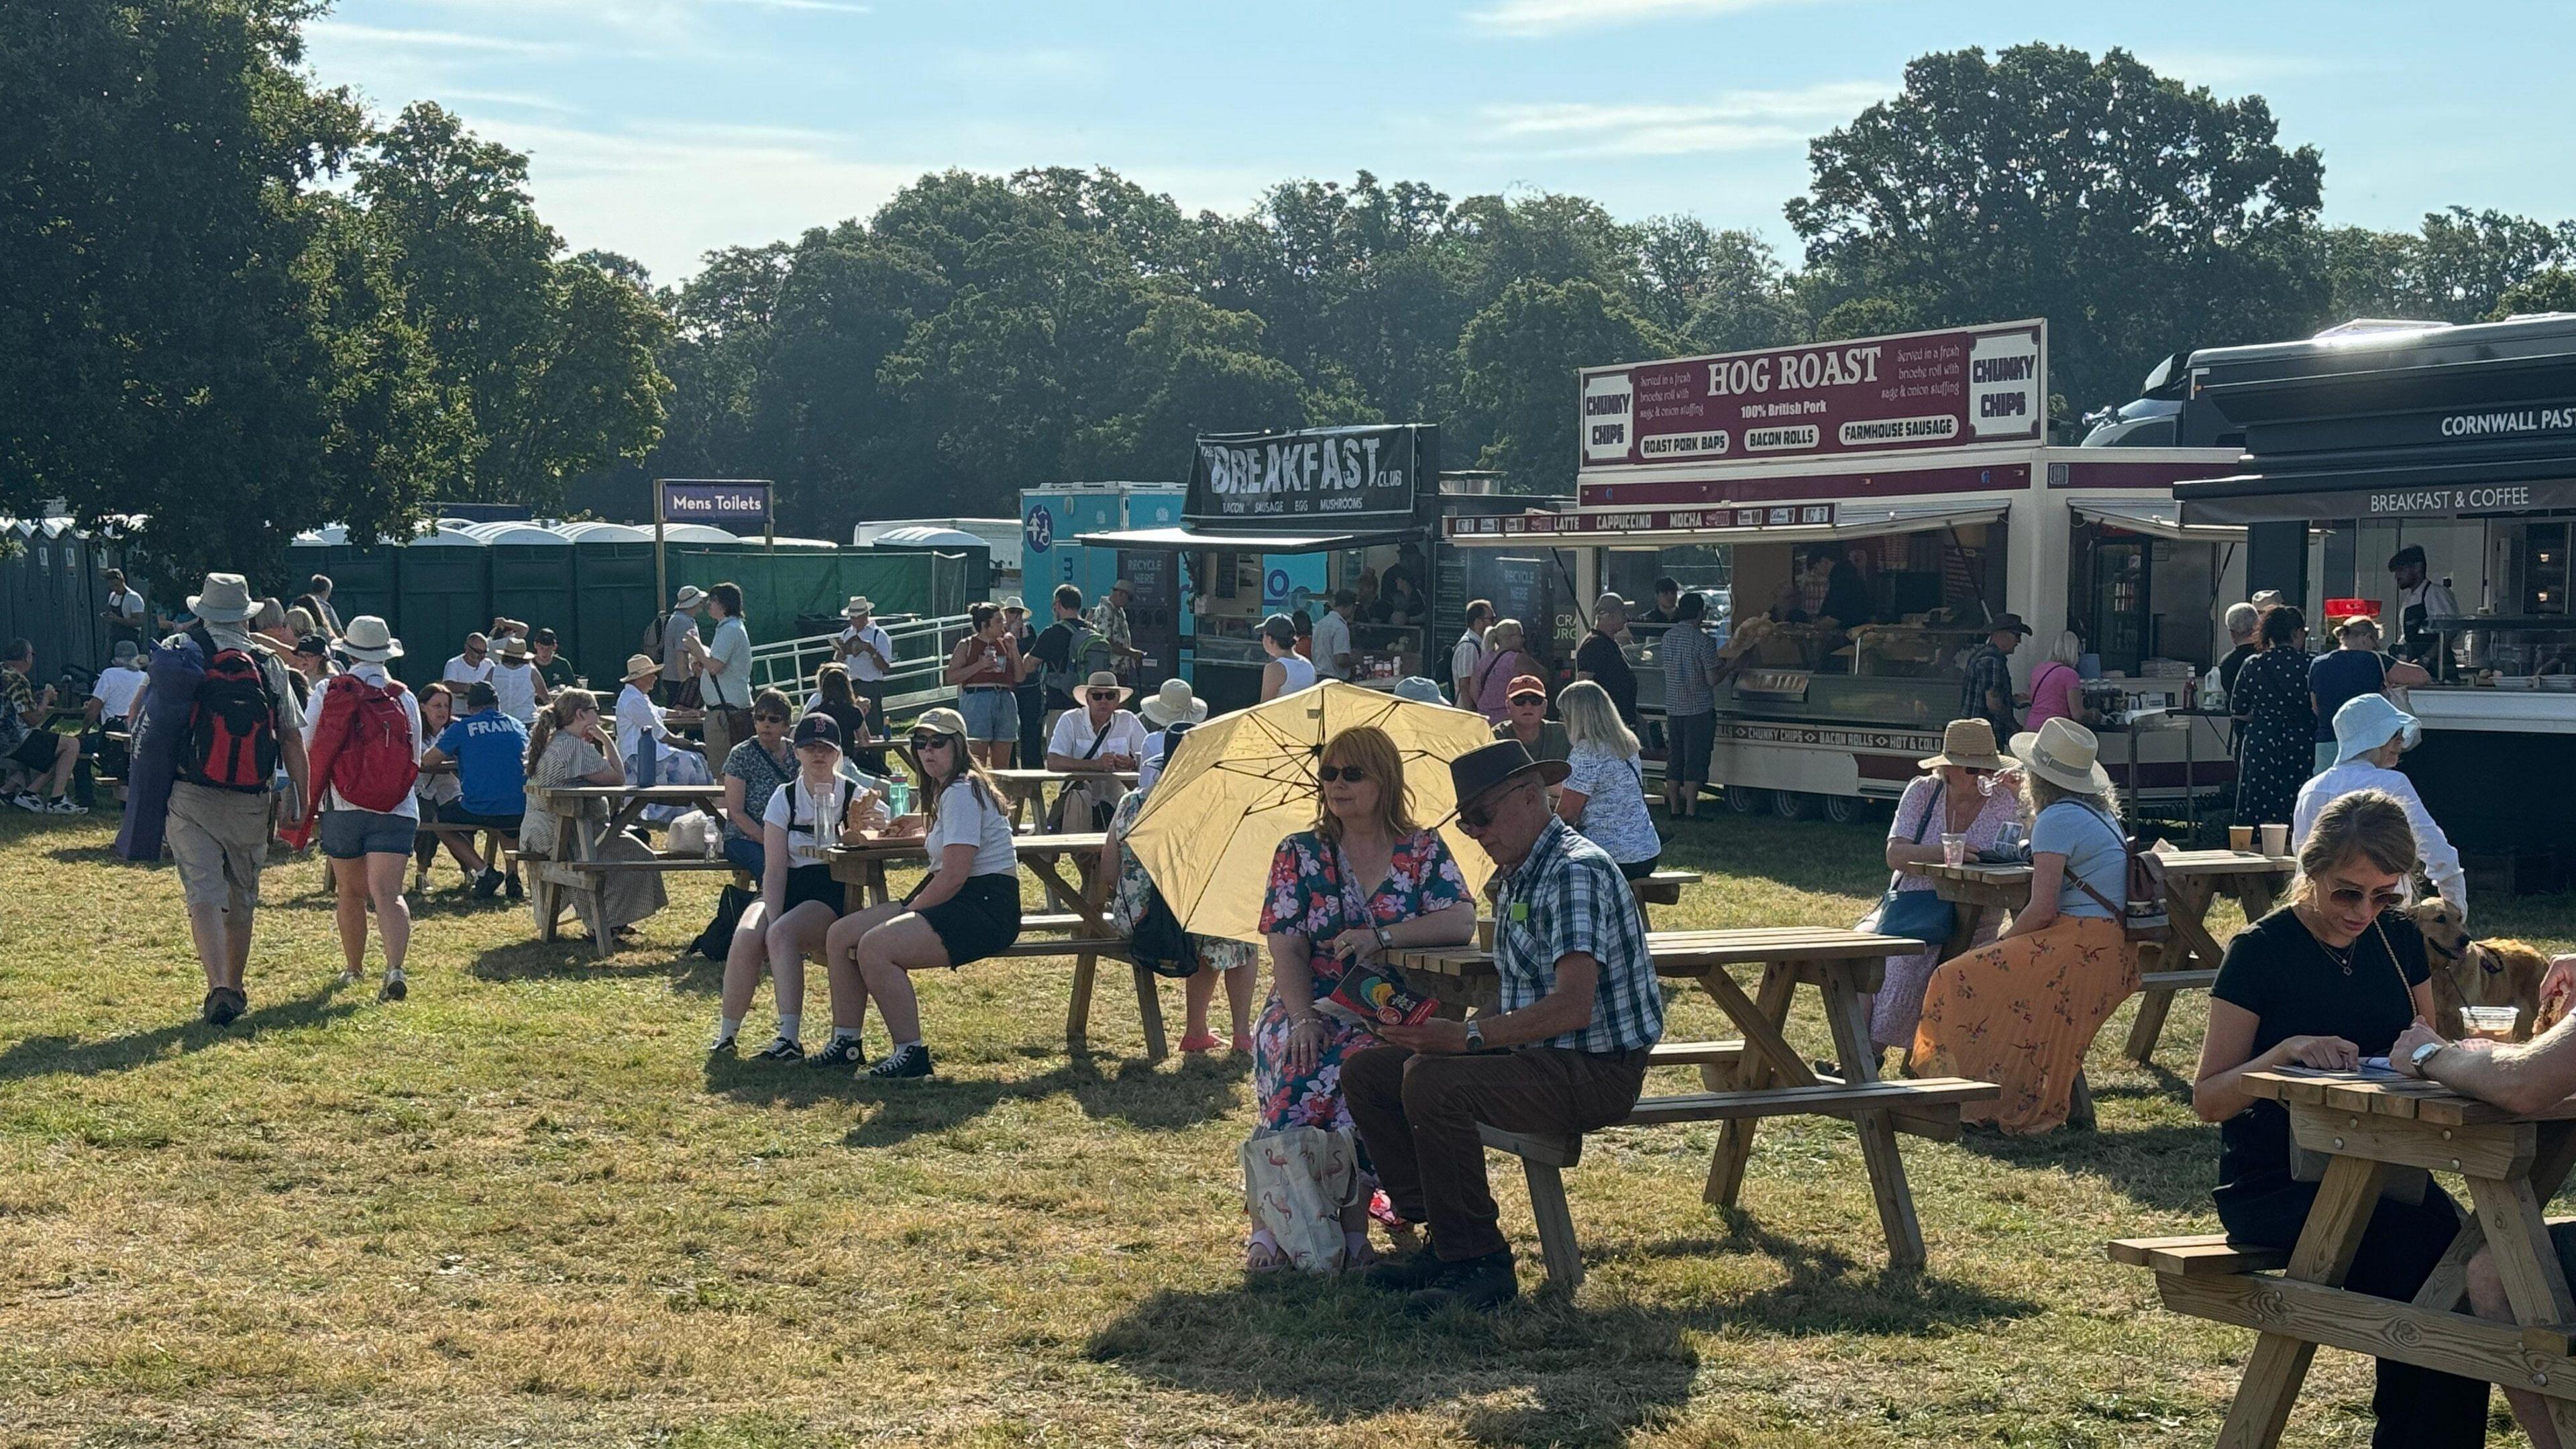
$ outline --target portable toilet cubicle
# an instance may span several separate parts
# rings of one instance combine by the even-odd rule
[[[465,532],[482,540],[490,553],[490,600],[485,612],[525,622],[532,628],[555,628],[559,641],[571,628],[575,612],[571,541],[552,529],[528,523],[496,522],[474,525]]]
[[[647,628],[666,609],[668,600],[656,600],[651,531],[621,524],[581,522],[556,525],[556,530],[570,541],[573,605],[570,626],[556,625],[563,647],[577,674],[590,680],[594,690],[615,691],[627,658],[640,649]]]
[[[1086,608],[1096,602],[1117,579],[1118,563],[1115,549],[1085,547],[1073,541],[1078,535],[1178,525],[1186,492],[1183,484],[1168,482],[1104,482],[1060,485],[1023,491],[1022,591],[1038,619],[1048,618],[1045,599],[1057,585],[1070,582],[1082,590]]]
[[[406,651],[393,665],[394,673],[415,688],[437,678],[466,635],[490,626],[490,547],[465,529],[441,526],[403,545],[398,568],[398,618],[392,621]]]
[[[889,595],[904,602],[894,611],[942,615],[960,614],[975,602],[996,601],[998,592],[1021,592],[1016,584],[1006,590],[999,587],[992,545],[980,533],[934,525],[912,525],[880,532],[868,545],[864,556],[884,557],[910,555],[918,562],[903,575],[905,586]]]
[[[347,528],[334,524],[299,535],[286,549],[287,599],[302,594],[312,575],[328,576],[334,585],[330,604],[344,625],[360,615],[374,615],[395,624],[399,606],[398,573],[400,545],[384,541],[362,548],[349,542]]]

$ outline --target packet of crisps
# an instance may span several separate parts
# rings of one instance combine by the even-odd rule
[[[1361,965],[1346,973],[1324,1002],[1328,1008],[1340,1008],[1335,1013],[1364,1026],[1384,1024],[1417,1025],[1437,1012],[1440,1002],[1410,989],[1396,972],[1389,968]]]

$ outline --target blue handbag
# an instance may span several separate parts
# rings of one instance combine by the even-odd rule
[[[1874,929],[1880,934],[1917,940],[1933,947],[1946,943],[1956,925],[1956,909],[1931,889],[1902,890],[1896,886],[1902,875],[1892,875],[1890,885],[1879,902]],[[1930,822],[1942,808],[1945,785],[1936,784],[1935,793],[1909,843],[1920,845]]]

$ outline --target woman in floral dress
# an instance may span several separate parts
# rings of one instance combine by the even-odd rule
[[[1253,1031],[1258,1135],[1300,1127],[1353,1131],[1338,1079],[1343,1055],[1376,1041],[1364,1027],[1318,1008],[1352,966],[1391,945],[1460,944],[1473,936],[1475,909],[1470,886],[1437,832],[1421,827],[1412,816],[1400,753],[1384,731],[1362,725],[1333,736],[1321,753],[1319,811],[1314,828],[1288,836],[1276,850],[1260,922],[1273,966],[1273,990]],[[1376,1186],[1362,1155],[1362,1186],[1343,1223],[1351,1263],[1367,1261],[1366,1205]],[[1264,1271],[1284,1265],[1280,1247],[1257,1229],[1247,1247],[1247,1267]]]
[[[1971,719],[1953,721],[1946,727],[1942,751],[1919,762],[1925,769],[1902,793],[1887,839],[1885,854],[1895,891],[1933,891],[1933,880],[1900,869],[1907,862],[1937,862],[1944,858],[1943,834],[1962,834],[1970,857],[1999,846],[2007,828],[2020,822],[2019,778],[2002,774],[2012,768],[2012,758],[2000,753],[1989,721]],[[1872,1045],[1904,1051],[1912,1046],[1928,983],[1942,960],[1942,944],[1933,944],[1917,954],[1887,959],[1880,990],[1868,1002]],[[1994,912],[1983,911],[1971,946],[1988,944],[2000,928]],[[1861,927],[1875,929],[1876,912]]]
[[[2300,609],[2284,605],[2262,616],[2261,635],[2265,648],[2240,666],[2229,706],[2241,724],[2236,825],[2290,824],[2300,788],[2314,772],[2316,724],[2308,682],[2311,658],[2305,647],[2305,621]]]

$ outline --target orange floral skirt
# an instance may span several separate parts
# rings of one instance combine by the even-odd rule
[[[2139,985],[2135,952],[2119,922],[2091,917],[2064,916],[2032,935],[2004,939],[1941,964],[1931,978],[1908,1061],[1919,1076],[1953,1076],[1998,1083],[2003,1091],[1995,1102],[1963,1105],[1963,1120],[1997,1122],[2007,1134],[2036,1134],[2064,1124],[2075,1077],[2101,1025]]]

